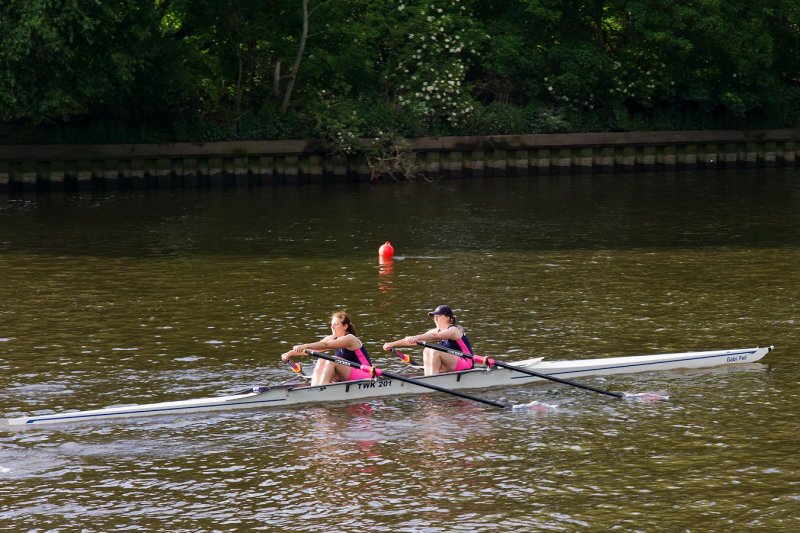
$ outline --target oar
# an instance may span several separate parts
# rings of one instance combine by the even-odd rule
[[[498,361],[494,359],[478,355],[469,354],[440,345],[423,342],[417,342],[418,345],[452,354],[464,358],[471,359],[483,365],[500,367],[515,371],[532,376],[541,378],[610,396],[621,399],[625,398],[626,394],[604,390],[587,385],[567,380],[553,376],[536,372],[523,368]]]
[[[302,365],[290,359],[287,363],[290,367],[292,371],[300,376],[304,376],[303,374],[303,370]]]
[[[417,362],[413,360],[411,356],[399,351],[395,348],[391,348],[390,351],[396,355],[405,363],[413,367],[418,367],[422,366],[417,363]]]
[[[282,383],[279,385],[288,385],[294,382],[300,383],[310,378],[303,373],[302,365],[294,361],[290,360],[286,362],[297,376],[295,376],[290,380]],[[242,395],[252,393],[258,394],[266,391],[272,386],[266,385],[254,386],[237,392],[227,393],[231,395]]]
[[[371,366],[365,365],[336,357],[332,357],[322,353],[310,350],[303,350],[309,355],[336,363],[352,367],[367,372],[373,377],[380,377],[382,376],[437,391],[453,395],[470,400],[501,408],[507,408],[508,406],[502,403],[482,398],[457,391],[448,389],[387,371]]]

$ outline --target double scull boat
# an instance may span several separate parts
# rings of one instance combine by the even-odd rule
[[[241,393],[232,395],[137,405],[108,407],[99,409],[28,416],[6,419],[9,426],[24,426],[138,416],[167,415],[208,411],[282,406],[322,402],[360,400],[393,395],[431,393],[429,388],[392,378],[380,377],[312,387],[304,383],[283,384],[253,388]],[[772,346],[760,347],[753,348],[604,358],[567,361],[547,361],[537,358],[514,362],[512,365],[546,375],[569,379],[582,376],[600,376],[640,372],[699,368],[750,363],[760,360],[772,350]],[[452,390],[477,389],[528,384],[545,380],[504,368],[476,368],[471,370],[427,376],[407,375],[414,380]]]

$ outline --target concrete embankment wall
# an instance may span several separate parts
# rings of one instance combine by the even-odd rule
[[[317,141],[293,140],[289,141],[235,141],[210,143],[75,145],[0,145],[0,191],[33,190],[193,187],[200,186],[248,186],[370,180],[369,168],[360,156],[328,156]],[[800,129],[730,131],[642,132],[513,135],[474,137],[436,137],[409,139],[408,143],[421,169],[430,176],[449,178],[549,174],[624,172],[644,170],[693,170],[711,168],[798,166],[800,146]]]

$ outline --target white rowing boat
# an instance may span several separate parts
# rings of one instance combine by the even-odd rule
[[[396,379],[382,377],[377,379],[358,380],[311,387],[305,384],[284,384],[254,388],[246,392],[233,395],[138,405],[110,407],[100,409],[21,417],[6,419],[10,426],[26,426],[100,419],[201,412],[206,411],[282,406],[323,402],[359,400],[394,395],[430,393],[431,389]],[[707,351],[564,361],[547,361],[537,358],[514,362],[513,365],[545,375],[570,379],[574,377],[697,368],[750,363],[760,360],[773,349],[769,346],[744,349]],[[545,380],[504,368],[477,368],[472,370],[428,376],[406,376],[420,382],[452,390],[486,388],[526,384]]]

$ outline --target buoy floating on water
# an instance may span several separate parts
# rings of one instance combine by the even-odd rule
[[[379,290],[382,292],[387,292],[392,290],[391,279],[393,271],[393,261],[394,249],[390,242],[388,241],[379,247],[378,255],[379,271]]]
[[[379,249],[378,254],[380,258],[392,258],[394,254],[394,249],[390,242],[386,241],[383,245],[381,245]]]

